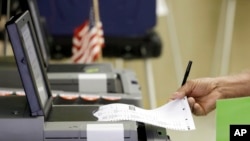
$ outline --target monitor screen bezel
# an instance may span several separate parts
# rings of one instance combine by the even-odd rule
[[[20,75],[22,80],[22,84],[28,101],[31,112],[31,116],[37,116],[42,115],[46,117],[48,117],[47,116],[52,105],[52,99],[53,99],[48,81],[47,74],[45,73],[45,69],[43,64],[41,55],[38,52],[38,45],[34,30],[34,28],[30,15],[29,11],[28,10],[23,13],[19,15],[17,15],[10,19],[6,24],[6,26],[10,41],[11,42],[14,54]],[[42,77],[44,81],[45,90],[47,94],[48,99],[47,97],[46,103],[47,104],[43,105],[39,94],[38,87],[37,87],[35,82],[35,78],[32,72],[32,67],[30,62],[28,58],[29,57],[26,48],[23,46],[25,46],[24,39],[23,41],[21,30],[27,24],[30,30],[32,40],[34,44],[34,48],[38,61],[38,65],[40,66],[41,70]],[[10,30],[15,30],[17,31],[12,31]],[[15,27],[14,29],[12,28]]]

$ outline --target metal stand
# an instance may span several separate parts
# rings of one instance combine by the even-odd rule
[[[219,24],[217,34],[215,49],[213,62],[213,66],[211,72],[213,73],[210,75],[214,76],[219,75],[227,75],[229,66],[231,51],[231,47],[234,22],[236,5],[236,0],[223,0],[222,6],[221,9]]]

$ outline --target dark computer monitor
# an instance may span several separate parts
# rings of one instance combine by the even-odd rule
[[[32,20],[31,21],[29,10],[21,14],[10,19],[6,24],[7,31],[11,42],[18,69],[20,75],[22,80],[22,84],[25,91],[31,112],[32,116],[42,115],[46,115],[51,104],[46,104],[52,101],[52,98],[48,81],[47,75],[46,75],[41,56],[38,52],[39,51],[37,47],[38,45],[35,35]]]

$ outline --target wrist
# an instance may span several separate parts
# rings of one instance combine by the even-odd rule
[[[217,84],[219,95],[220,93],[220,98],[232,98],[239,97],[250,96],[250,74],[249,72],[245,72],[237,75],[235,75],[224,77],[218,77],[217,79],[218,84]]]

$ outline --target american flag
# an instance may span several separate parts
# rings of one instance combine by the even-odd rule
[[[72,58],[73,63],[90,63],[95,61],[101,56],[99,56],[101,52],[102,47],[104,47],[104,43],[103,30],[101,21],[95,21],[94,16],[93,10],[91,7],[90,15],[90,19],[86,21],[81,25],[74,30],[73,40],[72,53],[73,53]]]

